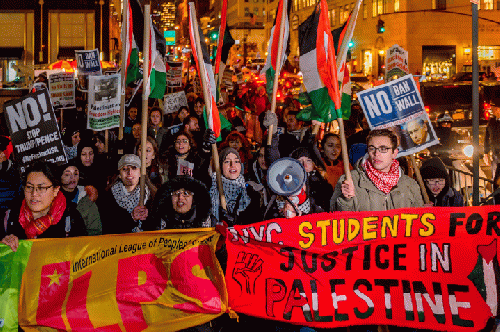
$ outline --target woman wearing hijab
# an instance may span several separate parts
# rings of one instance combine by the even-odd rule
[[[93,139],[84,139],[78,145],[78,151],[75,163],[79,170],[80,182],[81,185],[86,186],[90,185],[96,188],[98,192],[102,192],[107,184],[107,168],[98,158],[98,150]]]
[[[0,226],[0,234],[1,242],[9,246],[13,251],[17,250],[19,243],[19,239],[50,238],[61,238],[87,235],[85,224],[80,214],[72,204],[67,204],[66,198],[60,190],[60,178],[57,174],[56,170],[57,166],[44,162],[37,162],[29,167],[23,180],[24,198],[20,204],[16,204],[11,210],[5,228]]]

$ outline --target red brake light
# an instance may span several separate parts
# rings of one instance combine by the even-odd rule
[[[430,114],[430,107],[428,106],[423,107],[425,108],[425,112],[428,114]]]
[[[485,102],[483,105],[483,109],[486,110],[491,110],[491,106],[490,104]]]
[[[290,89],[292,85],[291,85],[290,81],[286,81],[285,86],[285,87],[289,89],[289,87]]]
[[[491,115],[489,111],[487,110],[485,110],[484,113],[484,119],[488,121],[489,120]]]

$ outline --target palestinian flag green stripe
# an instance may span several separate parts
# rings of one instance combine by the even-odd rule
[[[27,265],[31,251],[33,241],[20,241],[18,249],[15,253],[6,245],[0,244],[0,330],[3,332],[18,332],[18,313],[19,295],[23,273]]]

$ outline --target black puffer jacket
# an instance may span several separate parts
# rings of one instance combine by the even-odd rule
[[[202,182],[188,176],[177,176],[162,185],[156,195],[152,211],[152,217],[145,226],[147,230],[174,229],[198,228],[211,227],[215,225],[213,216],[211,214],[211,199],[207,188]],[[191,210],[184,214],[177,213],[173,208],[171,194],[180,189],[184,189],[194,193],[192,206]]]

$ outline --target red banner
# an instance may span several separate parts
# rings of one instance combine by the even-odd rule
[[[497,315],[498,307],[500,274],[497,238],[500,233],[500,205],[487,207],[402,209],[378,212],[338,213],[325,213],[289,219],[277,219],[231,229],[227,239],[228,260],[226,278],[230,307],[236,311],[258,317],[307,326],[327,328],[368,324],[391,325],[447,331],[470,331],[483,329],[489,317]]]

